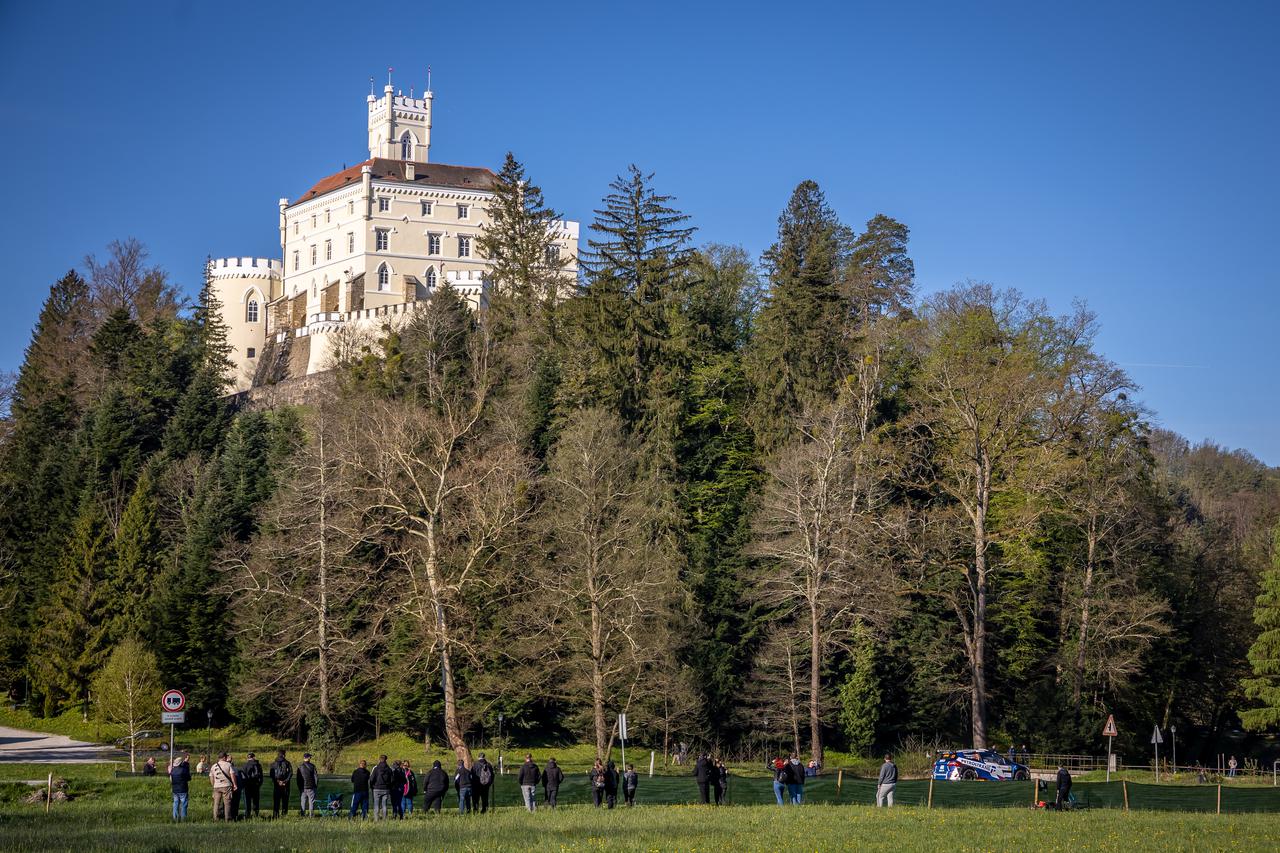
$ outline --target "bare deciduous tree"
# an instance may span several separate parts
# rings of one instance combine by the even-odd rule
[[[148,265],[149,252],[143,244],[135,238],[130,237],[122,241],[114,240],[108,246],[108,257],[101,261],[93,254],[86,256],[84,262],[88,271],[94,309],[99,317],[104,317],[117,309],[124,308],[143,326],[155,319],[175,317],[184,304],[179,290],[169,281],[167,273],[158,267]]]

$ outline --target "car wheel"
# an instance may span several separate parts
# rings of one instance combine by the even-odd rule
[[[964,780],[976,780],[978,777],[976,771],[970,768],[963,771],[962,770],[961,777]]]
[[[1013,775],[1013,779],[1016,781],[1025,781],[1029,778],[1027,770],[1017,770]]]

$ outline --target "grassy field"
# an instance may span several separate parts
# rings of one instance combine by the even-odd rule
[[[886,813],[866,805],[868,788],[847,789],[840,804],[812,804],[796,808],[757,804],[720,808],[655,802],[682,802],[695,795],[691,780],[673,777],[641,780],[640,805],[636,809],[597,810],[584,804],[586,786],[576,777],[564,788],[560,810],[529,815],[517,806],[517,793],[510,776],[500,780],[495,814],[463,817],[454,812],[379,824],[330,818],[266,820],[224,825],[211,821],[208,782],[193,782],[190,822],[171,826],[166,779],[114,779],[111,766],[69,766],[52,769],[68,781],[74,801],[56,804],[48,817],[42,805],[24,805],[19,799],[31,789],[24,781],[44,777],[47,765],[8,765],[0,769],[0,850],[61,850],[190,851],[407,849],[496,850],[518,849],[703,850],[824,850],[849,848],[904,851],[927,850],[1273,850],[1280,846],[1280,816],[1260,814],[1222,815],[1101,809],[1063,814],[1020,808],[942,808],[900,807]],[[765,780],[737,779],[736,802],[766,803],[772,796]],[[835,791],[830,779],[807,788],[815,800],[833,799]],[[346,790],[345,779],[329,778],[321,789]]]

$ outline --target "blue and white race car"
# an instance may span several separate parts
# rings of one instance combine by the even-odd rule
[[[940,752],[933,769],[933,779],[940,781],[954,780],[1017,781],[1030,779],[1029,768],[1025,765],[1010,761],[995,751],[988,749],[961,749],[956,751]]]

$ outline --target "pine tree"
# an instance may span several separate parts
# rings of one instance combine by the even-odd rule
[[[852,260],[854,271],[852,278],[851,311],[855,316],[866,319],[881,313],[901,314],[910,303],[914,291],[915,277],[914,263],[906,251],[910,231],[907,226],[883,214],[878,214],[867,222],[866,230],[853,243]]]
[[[841,686],[839,693],[839,720],[848,742],[849,751],[864,754],[874,745],[876,729],[880,714],[881,692],[875,666],[876,657],[874,641],[864,631],[858,631],[851,645],[853,649],[851,659],[852,669]]]
[[[1240,712],[1241,723],[1249,731],[1263,731],[1280,727],[1280,525],[1273,533],[1272,566],[1261,577],[1261,591],[1256,600],[1253,620],[1260,630],[1248,653],[1248,658],[1255,677],[1243,681],[1244,695],[1260,705]]]
[[[520,303],[534,304],[557,297],[564,284],[564,269],[571,259],[559,253],[557,240],[561,215],[546,205],[542,190],[527,178],[525,168],[509,151],[493,188],[494,197],[488,208],[489,222],[478,243],[481,254],[487,259],[496,294],[513,296]]]
[[[164,547],[158,521],[153,479],[148,469],[144,468],[121,517],[113,548],[113,558],[108,577],[107,606],[111,621],[107,629],[111,641],[143,634],[150,612],[152,590],[163,569]]]
[[[755,394],[753,421],[765,447],[775,447],[789,432],[791,422],[807,405],[833,398],[842,360],[845,311],[842,290],[852,237],[827,204],[818,184],[806,180],[797,186],[778,222],[778,239],[763,256],[770,277],[770,293],[757,321],[755,340],[747,363]]]

